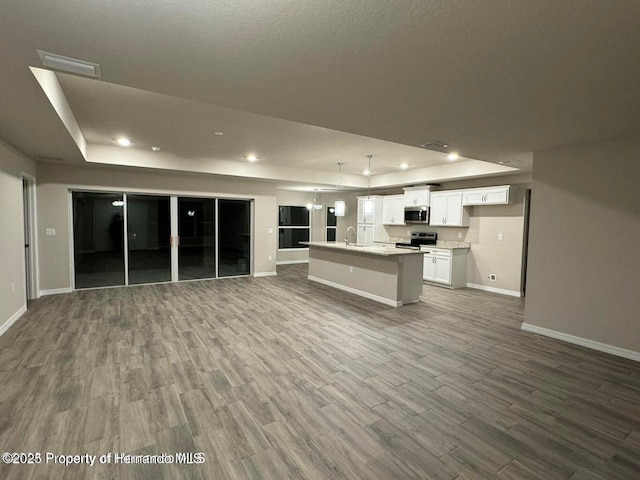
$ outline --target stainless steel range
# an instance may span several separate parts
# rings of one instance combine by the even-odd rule
[[[433,232],[412,232],[411,234],[410,243],[404,242],[398,242],[394,245],[398,248],[407,248],[419,250],[421,245],[436,245],[437,241],[437,233]]]

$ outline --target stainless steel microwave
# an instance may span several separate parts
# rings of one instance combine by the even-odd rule
[[[404,215],[404,219],[405,223],[429,223],[429,207],[422,207],[405,207]]]

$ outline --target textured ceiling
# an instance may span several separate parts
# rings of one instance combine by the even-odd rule
[[[0,89],[0,136],[32,155],[79,157],[72,144],[26,67],[39,64],[35,48],[101,63],[105,82],[413,146],[432,140],[446,141],[466,156],[492,162],[513,159],[536,150],[636,133],[640,130],[640,28],[640,3],[636,0],[527,1],[339,0],[148,1],[60,0],[52,3],[32,0],[4,0],[0,11]]]

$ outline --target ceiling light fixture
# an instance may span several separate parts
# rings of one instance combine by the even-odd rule
[[[250,154],[246,157],[248,161],[252,162],[256,162],[258,159],[258,157],[254,154]]]
[[[36,50],[38,55],[40,58],[43,65],[50,68],[63,71],[82,75],[94,78],[101,78],[101,67],[99,64],[60,55],[40,50]]]
[[[219,131],[214,131],[213,134],[217,136],[223,136],[224,134],[223,132]]]
[[[131,145],[131,140],[125,137],[120,137],[116,139],[116,141],[120,146],[127,147]]]
[[[452,152],[447,155],[448,160],[453,161],[457,159],[458,159],[459,156],[457,152]]]
[[[402,170],[406,170],[409,166],[406,162],[402,162],[399,166]]]
[[[346,201],[341,200],[340,191],[339,189],[339,196],[338,200],[334,203],[334,213],[336,217],[345,216],[346,212]],[[339,162],[338,164],[339,168],[339,182],[338,187],[341,188],[341,171],[343,163]]]
[[[151,149],[152,151],[157,152],[161,150],[161,147],[156,146],[152,146]]]
[[[316,195],[317,193],[317,189],[314,189],[314,198],[313,203],[306,204],[306,208],[311,211],[318,211],[322,209],[323,205],[317,203]]]

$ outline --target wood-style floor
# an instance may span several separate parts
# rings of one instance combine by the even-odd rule
[[[204,464],[111,464],[88,466],[0,465],[0,479],[96,478],[147,479],[448,479],[640,479],[640,364],[520,331],[523,300],[470,290],[451,291],[425,286],[427,301],[396,309],[306,281],[306,266],[280,267],[278,277],[232,279],[87,291],[42,298],[0,339],[0,451],[75,454],[205,452]]]

